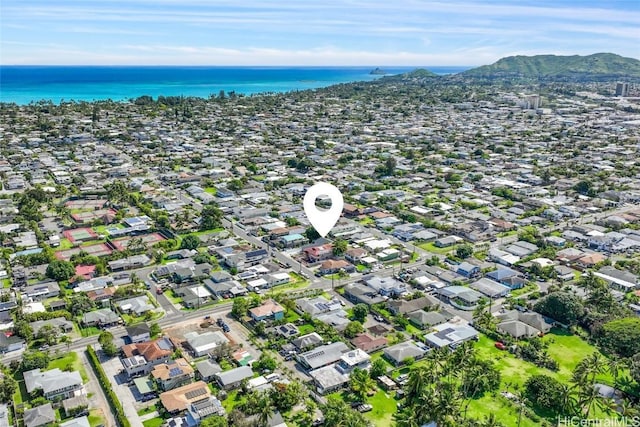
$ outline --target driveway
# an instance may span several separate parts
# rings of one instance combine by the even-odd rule
[[[98,409],[102,414],[105,423],[105,427],[116,427],[116,423],[107,400],[93,369],[86,356],[85,351],[81,350],[76,351],[80,358],[89,378],[89,382],[85,384],[85,388],[89,397],[90,409]]]
[[[101,359],[102,366],[112,385],[112,388],[124,409],[125,415],[131,424],[132,427],[144,427],[137,413],[136,394],[135,386],[129,387],[126,373],[120,374],[120,372],[123,368],[122,364],[119,359],[116,357],[111,359]]]

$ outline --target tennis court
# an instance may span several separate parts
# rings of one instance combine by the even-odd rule
[[[100,209],[96,210],[71,214],[73,220],[78,223],[90,223],[96,220],[106,218],[114,218],[116,214],[116,211],[112,209]]]
[[[65,230],[62,235],[70,241],[70,242],[75,243],[80,241],[84,241],[93,240],[97,238],[97,234],[90,228],[76,228],[78,229]]]
[[[90,255],[99,257],[109,255],[113,252],[106,244],[94,244],[96,245],[91,245],[60,251],[55,253],[56,258],[62,260],[69,261],[73,255],[77,254],[83,251]]]
[[[108,200],[70,200],[65,203],[65,207],[69,209],[78,210],[94,210],[103,208],[107,201]]]
[[[151,246],[156,243],[157,243],[166,239],[158,233],[151,233],[147,234],[133,237],[127,237],[111,241],[112,246],[117,250],[121,251],[126,249],[130,243],[134,239],[141,239],[147,246]]]

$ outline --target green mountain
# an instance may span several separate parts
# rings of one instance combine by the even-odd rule
[[[413,81],[431,78],[437,78],[441,76],[428,70],[424,69],[417,69],[410,72],[395,75],[391,76],[386,76],[380,79],[382,81]]]
[[[545,79],[549,78],[560,79],[588,79],[593,78],[597,79],[616,78],[640,78],[640,60],[624,57],[610,53],[599,53],[586,56],[564,56],[548,55],[526,56],[514,56],[503,58],[493,64],[479,67],[466,71],[460,74],[465,77],[496,78],[528,78]]]

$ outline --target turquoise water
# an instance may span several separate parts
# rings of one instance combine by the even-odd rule
[[[231,67],[147,66],[0,66],[0,101],[23,104],[45,100],[57,103],[61,101],[126,100],[145,95],[156,96],[187,96],[206,97],[219,94],[220,90],[246,95],[268,92],[281,92],[319,88],[341,83],[372,80],[382,76],[369,74],[374,67]],[[464,71],[470,67],[422,67],[439,74],[450,74]],[[388,74],[404,73],[419,67],[383,67]]]

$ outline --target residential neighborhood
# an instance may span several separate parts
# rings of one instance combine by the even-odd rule
[[[443,83],[412,75],[402,78],[347,84],[309,91],[219,98],[142,97],[125,101],[1,104],[0,146],[0,280],[1,426],[177,427],[216,426],[442,426],[457,425],[552,426],[561,416],[630,421],[640,412],[640,109],[638,89],[621,98],[611,82],[528,85],[477,84],[469,81]],[[307,189],[319,181],[338,186],[345,200],[341,216],[329,234],[322,238],[306,217],[302,201]],[[318,197],[318,207],[331,202]]]

